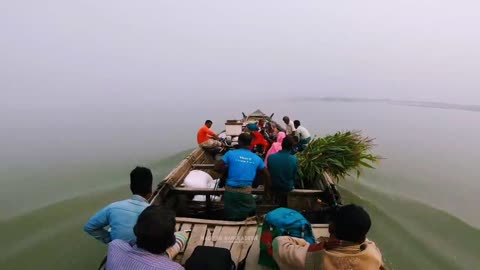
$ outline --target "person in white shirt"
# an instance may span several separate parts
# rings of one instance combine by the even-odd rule
[[[311,136],[309,132],[305,127],[301,126],[301,124],[299,120],[295,120],[294,122],[294,126],[296,130],[296,134],[299,138],[298,151],[303,151],[311,140]]]
[[[292,120],[290,120],[288,116],[284,116],[283,119],[283,121],[286,125],[286,134],[289,135],[294,135],[294,133],[296,130],[296,129]]]

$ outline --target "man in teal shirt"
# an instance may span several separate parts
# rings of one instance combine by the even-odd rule
[[[225,215],[228,220],[243,220],[249,216],[253,216],[256,212],[256,203],[251,194],[253,182],[258,172],[263,173],[265,178],[265,189],[268,190],[269,176],[263,160],[249,149],[253,137],[247,133],[241,133],[238,139],[239,149],[228,151],[222,158],[217,165],[217,170],[222,171],[228,166],[228,176],[226,182],[224,197],[224,201]]]
[[[287,205],[287,193],[294,189],[295,181],[296,176],[298,168],[298,161],[296,157],[291,154],[293,146],[293,139],[291,136],[287,136],[282,142],[282,150],[268,157],[268,169],[271,176],[271,189],[274,194],[278,202],[281,206],[286,207]]]

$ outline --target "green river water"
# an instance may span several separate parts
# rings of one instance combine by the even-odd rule
[[[479,146],[476,140],[480,134],[480,129],[469,124],[480,119],[480,113],[395,106],[379,104],[316,103],[316,106],[298,106],[292,109],[286,105],[263,108],[267,113],[279,107],[287,114],[296,114],[311,130],[320,135],[342,129],[362,129],[367,134],[377,138],[378,152],[386,158],[377,170],[366,171],[358,181],[347,180],[341,183],[343,193],[347,201],[353,201],[366,207],[371,214],[374,224],[369,237],[379,245],[388,264],[394,269],[480,269],[478,248],[480,241],[480,220],[475,209],[479,201],[475,194],[480,189],[476,167]],[[100,165],[82,168],[64,168],[65,172],[53,174],[37,168],[19,174],[8,170],[0,170],[2,183],[1,233],[2,247],[0,254],[1,269],[96,269],[107,247],[83,233],[82,227],[93,213],[110,202],[128,197],[128,174],[134,164],[130,162],[119,162],[104,166]],[[154,172],[155,181],[161,180],[189,151],[176,154],[160,154],[146,163]],[[187,123],[185,128],[196,130],[197,123]]]

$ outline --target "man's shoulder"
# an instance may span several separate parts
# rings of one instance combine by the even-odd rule
[[[271,154],[268,158],[269,163],[271,161],[269,160],[274,160],[279,159],[277,158],[281,156],[280,152],[276,152],[278,153]]]
[[[142,210],[150,205],[146,202],[138,201],[130,199],[125,199],[123,200],[122,200],[114,202],[107,206],[107,208],[114,210],[117,209],[138,209]]]
[[[127,250],[131,249],[131,247],[129,243],[124,240],[120,239],[113,239],[108,245],[108,247],[109,251],[120,250]]]
[[[108,205],[108,207],[115,207],[122,206],[126,204],[128,204],[128,203],[130,199],[123,199],[125,200],[121,200],[113,202]]]

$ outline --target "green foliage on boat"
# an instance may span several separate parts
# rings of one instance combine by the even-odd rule
[[[323,137],[314,138],[308,145],[305,150],[297,154],[299,162],[299,177],[303,188],[315,188],[317,179],[323,178],[323,172],[327,173],[334,178],[337,182],[354,172],[357,178],[360,176],[362,168],[366,168],[375,169],[374,164],[378,163],[381,157],[372,153],[373,143],[374,139],[363,136],[360,131],[347,131],[345,132],[338,132],[334,134]]]

